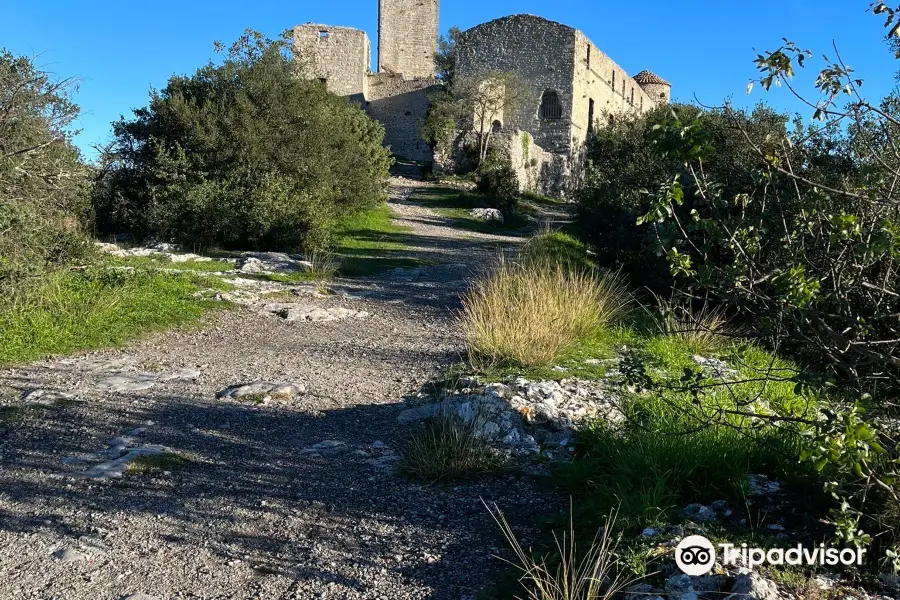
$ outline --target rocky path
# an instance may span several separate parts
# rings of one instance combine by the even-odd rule
[[[520,238],[461,232],[408,197],[417,183],[395,179],[390,203],[412,229],[410,253],[438,264],[357,280],[336,281],[326,296],[313,287],[287,286],[276,302],[244,299],[244,306],[214,314],[199,327],[156,335],[120,350],[98,352],[0,371],[0,392],[6,416],[0,424],[0,597],[81,600],[149,599],[474,598],[498,564],[490,555],[502,543],[481,501],[496,502],[524,529],[559,500],[530,478],[509,477],[456,486],[423,486],[394,475],[391,467],[409,430],[398,424],[397,415],[418,400],[426,383],[459,358],[463,346],[451,320],[467,277],[497,252],[497,244],[518,244]],[[154,470],[127,470],[126,460],[149,458]],[[233,386],[262,381],[270,384],[242,390]]]

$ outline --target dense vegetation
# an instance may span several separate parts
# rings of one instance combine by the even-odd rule
[[[339,217],[375,207],[384,197],[390,157],[383,145],[383,128],[353,105],[327,91],[320,82],[297,79],[287,43],[267,40],[249,31],[231,47],[221,64],[207,64],[191,76],[174,76],[162,91],[152,93],[150,104],[114,125],[115,141],[104,157],[106,172],[96,194],[95,204],[99,229],[112,233],[129,231],[198,246],[292,250],[300,248],[317,249],[327,245],[330,225]]]
[[[16,56],[5,50],[0,50],[0,304],[12,301],[37,285],[48,272],[88,253],[89,247],[82,230],[88,211],[89,170],[72,144],[72,123],[80,111],[70,98],[74,85],[73,80],[58,80],[38,67],[28,57]]]
[[[0,364],[23,362],[51,354],[119,344],[145,331],[192,321],[219,303],[204,301],[202,291],[224,286],[221,281],[195,274],[166,273],[169,265],[153,259],[123,259],[99,256],[87,231],[179,241],[189,248],[216,246],[240,249],[304,249],[315,263],[334,271],[330,251],[346,258],[347,269],[363,272],[393,265],[397,258],[357,256],[360,239],[382,231],[398,233],[382,203],[391,157],[382,145],[383,129],[354,106],[326,91],[322,84],[297,78],[286,42],[274,42],[249,31],[232,46],[220,64],[208,64],[190,76],[173,76],[164,90],[151,93],[150,105],[113,124],[115,139],[102,155],[98,169],[84,163],[72,142],[78,109],[72,100],[76,82],[56,79],[27,58],[0,51]],[[180,265],[197,270],[231,268],[231,263],[205,262]],[[372,250],[390,251],[379,241]]]
[[[664,401],[642,415],[663,414],[674,407],[706,434],[724,426],[750,440],[766,430],[789,435],[802,462],[821,474],[825,489],[839,500],[831,517],[837,539],[859,545],[875,540],[882,550],[895,557],[898,500],[893,396],[900,385],[900,337],[896,322],[900,301],[897,259],[900,255],[900,217],[895,186],[899,166],[894,143],[899,126],[896,93],[880,102],[870,102],[859,93],[862,83],[840,59],[826,62],[816,80],[817,100],[807,100],[791,84],[794,71],[810,63],[812,55],[787,41],[782,47],[757,57],[758,84],[766,90],[778,83],[812,107],[813,122],[789,118],[761,105],[749,113],[728,105],[713,109],[682,105],[661,108],[641,116],[617,116],[607,128],[600,128],[590,150],[586,184],[580,195],[579,227],[603,265],[621,268],[632,281],[672,300],[659,303],[664,313],[674,306],[684,315],[715,314],[729,319],[732,336],[793,357],[797,363],[755,361],[742,378],[791,388],[792,403],[767,401],[762,413],[753,395],[742,402],[734,390],[742,381],[710,386],[689,365],[679,380],[659,381],[646,357],[635,354],[631,381]],[[658,433],[675,434],[672,418],[658,423]],[[703,318],[687,318],[683,327],[704,329]],[[812,414],[798,414],[790,406],[815,406]],[[602,435],[587,444],[587,453],[595,453]],[[880,3],[874,12],[894,16]],[[686,437],[702,446],[697,432]],[[679,393],[696,401],[685,405]]]

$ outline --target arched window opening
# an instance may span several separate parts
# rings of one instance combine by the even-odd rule
[[[633,107],[634,103],[634,88],[632,87],[631,90],[630,103]]]
[[[502,125],[501,121],[497,120],[494,120],[492,124],[492,133],[496,134],[501,132],[502,130]]]
[[[616,87],[616,74],[614,70],[612,72],[611,86],[612,84],[613,91],[615,91]]]
[[[562,118],[562,107],[557,93],[552,90],[548,90],[543,93],[540,108],[539,115],[541,119],[549,119],[553,120]]]

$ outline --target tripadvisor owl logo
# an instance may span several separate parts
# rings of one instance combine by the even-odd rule
[[[720,543],[722,565],[730,566],[743,566],[751,569],[764,564],[779,566],[783,565],[834,566],[838,565],[853,566],[863,566],[866,548],[842,548],[829,547],[822,543],[814,547],[805,547],[799,544],[790,548],[751,548],[746,544],[737,545],[728,543]],[[712,542],[703,536],[693,535],[685,538],[676,546],[675,557],[676,563],[683,573],[693,576],[700,576],[710,573],[717,560],[716,550]]]
[[[692,576],[705,575],[711,571],[716,561],[716,553],[713,544],[705,537],[695,535],[684,538],[676,547],[675,558],[677,566],[685,573]]]

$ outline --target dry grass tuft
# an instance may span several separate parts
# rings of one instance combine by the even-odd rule
[[[436,417],[425,422],[420,429],[413,433],[406,449],[397,467],[400,472],[412,478],[425,481],[429,483],[466,479],[495,471],[503,465],[501,459],[485,440],[477,435],[478,417],[467,422],[453,412],[446,411]]]
[[[618,541],[613,534],[616,516],[614,512],[610,516],[605,527],[601,528],[585,550],[580,550],[575,541],[575,533],[571,515],[568,530],[561,535],[554,533],[558,564],[551,566],[546,560],[523,548],[505,517],[496,505],[486,506],[502,532],[515,556],[513,561],[500,558],[521,572],[520,582],[527,595],[528,600],[610,600],[636,581],[623,576],[616,554]]]
[[[563,350],[614,322],[627,311],[631,299],[619,274],[604,275],[584,270],[574,270],[561,263],[548,260],[529,260],[514,262],[501,256],[496,266],[477,279],[464,299],[460,319],[470,359],[475,367],[486,368],[502,365],[541,367],[551,365]]]
[[[707,354],[719,350],[729,342],[730,332],[728,326],[728,320],[722,307],[712,307],[708,304],[704,304],[699,310],[695,310],[688,304],[672,300],[667,300],[657,297],[658,307],[660,314],[657,319],[657,325],[661,333],[669,337],[681,340],[694,354]]]
[[[320,281],[329,281],[333,279],[339,271],[341,267],[341,261],[333,252],[316,250],[306,255],[306,260],[310,262],[312,266],[308,271],[308,273],[312,279]]]

